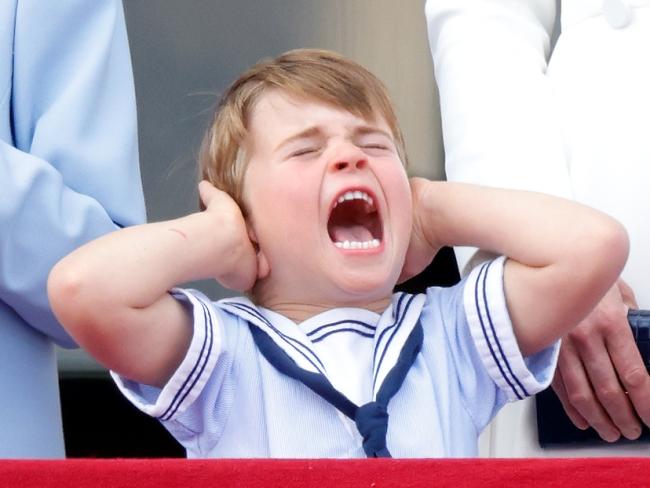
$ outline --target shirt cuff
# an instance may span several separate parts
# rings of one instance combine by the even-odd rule
[[[551,346],[532,356],[524,358],[519,349],[507,308],[503,284],[503,275],[505,256],[492,261],[484,263],[473,270],[468,277],[464,291],[464,306],[471,334],[480,357],[489,375],[500,389],[504,391],[509,401],[526,398],[548,387],[553,377],[559,351],[559,340]]]
[[[219,320],[210,300],[203,294],[195,290],[172,289],[171,295],[192,309],[193,323],[193,335],[190,346],[183,361],[162,389],[138,383],[123,377],[111,371],[111,375],[122,393],[132,403],[143,412],[164,421],[170,420],[184,412],[200,394],[211,374],[221,350],[221,339],[218,326]]]

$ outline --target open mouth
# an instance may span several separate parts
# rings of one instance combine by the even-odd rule
[[[369,194],[362,190],[350,190],[340,195],[333,204],[328,223],[328,231],[330,238],[336,247],[344,249],[374,249],[380,246],[383,232],[381,220],[373,199]]]

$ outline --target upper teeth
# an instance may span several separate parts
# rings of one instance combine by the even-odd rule
[[[348,191],[346,192],[338,198],[334,205],[335,208],[338,204],[348,200],[352,200],[359,199],[366,201],[369,205],[373,206],[373,199],[366,193],[362,191],[357,190],[355,191]]]
[[[367,249],[378,248],[381,242],[377,239],[372,239],[368,241],[350,241],[346,240],[342,242],[336,242],[334,243],[336,247],[346,249]]]

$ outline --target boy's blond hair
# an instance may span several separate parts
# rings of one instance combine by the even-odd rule
[[[398,153],[403,163],[407,162],[403,138],[394,110],[386,89],[379,79],[360,65],[334,52],[314,49],[299,49],[286,52],[278,57],[260,62],[244,73],[228,88],[221,99],[212,122],[204,137],[199,158],[200,178],[208,180],[218,188],[230,194],[244,212],[242,193],[243,180],[249,158],[245,146],[252,111],[256,103],[268,89],[277,89],[296,98],[321,102],[344,110],[370,121],[382,116],[391,129]]]

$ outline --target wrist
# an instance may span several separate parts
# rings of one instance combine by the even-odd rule
[[[171,243],[172,249],[170,256],[174,256],[167,265],[178,270],[175,280],[177,284],[214,277],[215,272],[214,267],[215,257],[223,254],[220,250],[221,243],[219,237],[225,232],[214,219],[205,212],[198,212],[162,223],[165,234]]]
[[[192,280],[203,279],[215,279],[225,286],[232,288],[231,282],[239,282],[238,276],[244,275],[243,281],[249,281],[249,276],[256,263],[256,254],[247,232],[246,224],[239,208],[235,207],[234,211],[222,208],[217,211],[204,211],[187,216],[186,224],[189,229],[188,238],[189,243],[188,252],[194,254],[191,258],[191,266],[187,268],[193,272]]]
[[[413,200],[414,212],[414,228],[419,229],[421,237],[434,252],[447,244],[440,239],[443,235],[441,224],[441,196],[445,188],[445,183],[418,179],[417,185],[414,187]]]

